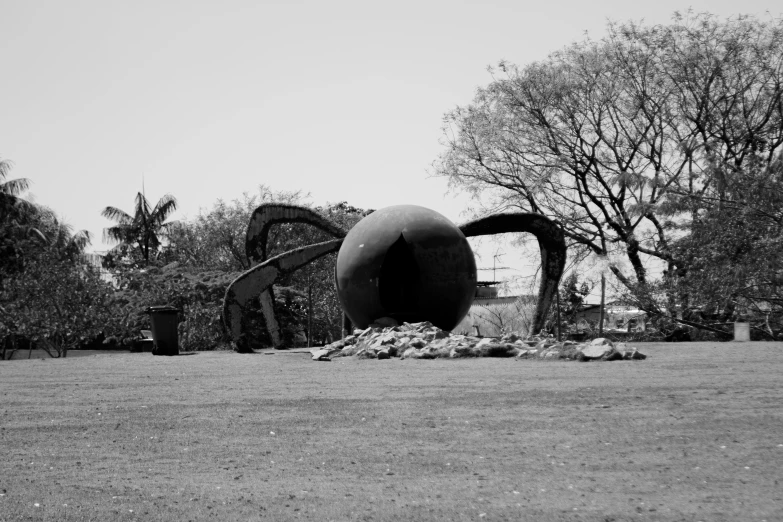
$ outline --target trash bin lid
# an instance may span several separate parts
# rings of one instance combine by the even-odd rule
[[[181,311],[177,308],[169,305],[161,305],[157,306],[151,306],[146,309],[144,313],[178,313]]]

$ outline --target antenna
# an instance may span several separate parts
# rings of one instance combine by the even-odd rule
[[[506,254],[504,253],[500,253],[500,248],[495,254],[493,257],[493,281],[497,280],[496,279],[495,275],[496,265],[496,260],[501,257],[502,257]]]

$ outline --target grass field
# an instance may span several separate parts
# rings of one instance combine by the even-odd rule
[[[635,344],[648,360],[592,363],[498,359],[310,361],[308,353],[240,354],[217,352],[167,358],[141,353],[0,362],[0,520],[394,520],[774,521],[783,517],[783,343],[729,343]]]

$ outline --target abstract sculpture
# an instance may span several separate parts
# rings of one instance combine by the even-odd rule
[[[467,313],[473,301],[476,285],[476,266],[473,253],[464,235],[457,226],[440,214],[427,208],[410,205],[401,205],[381,209],[366,217],[349,232],[339,251],[336,264],[336,284],[338,297],[344,311],[356,327],[365,328],[374,320],[385,316],[395,318],[399,323],[429,321],[444,330],[452,330]]]
[[[538,238],[542,263],[542,276],[533,324],[534,332],[541,331],[565,265],[566,248],[562,230],[551,220],[539,214],[513,213],[492,215],[457,226],[438,213],[420,206],[402,205],[381,209],[366,217],[349,232],[308,208],[292,205],[266,204],[257,208],[251,218],[246,241],[246,253],[254,266],[234,280],[227,289],[223,307],[224,323],[239,351],[250,351],[246,328],[246,317],[252,301],[257,297],[274,347],[281,348],[283,343],[273,306],[272,285],[282,277],[325,255],[339,250],[335,273],[338,296],[346,314],[357,327],[365,327],[374,320],[387,316],[410,322],[427,320],[445,330],[451,330],[465,316],[472,302],[476,281],[475,261],[466,237],[513,232],[529,232]],[[270,228],[279,223],[307,223],[333,235],[336,239],[296,249],[268,259],[266,244]]]

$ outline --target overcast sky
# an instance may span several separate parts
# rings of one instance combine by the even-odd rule
[[[607,21],[645,20],[649,24],[668,23],[675,10],[707,11],[725,17],[741,13],[781,15],[779,0],[649,2],[597,0],[592,2],[522,1],[233,1],[90,1],[0,0],[0,71],[0,157],[15,162],[10,176],[30,178],[35,200],[52,208],[77,229],[87,229],[95,235],[94,250],[105,250],[100,231],[111,223],[99,216],[108,204],[130,212],[144,176],[147,197],[153,202],[166,193],[174,194],[181,208],[174,219],[190,218],[219,199],[232,200],[264,183],[276,190],[305,190],[314,204],[343,201],[367,209],[405,203],[429,206],[457,222],[464,221],[465,198],[448,194],[445,180],[428,176],[439,153],[443,113],[470,102],[477,87],[492,81],[486,68],[502,59],[521,65],[540,59],[587,34],[598,40],[604,33]],[[478,264],[492,266],[491,256]]]

